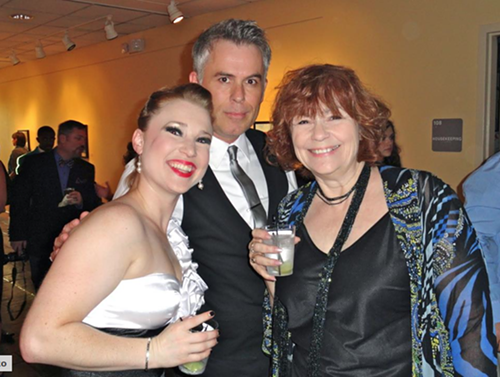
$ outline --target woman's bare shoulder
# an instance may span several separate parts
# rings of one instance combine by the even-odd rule
[[[83,219],[80,226],[76,227],[74,233],[75,236],[79,235],[92,234],[93,236],[100,235],[106,236],[122,242],[126,242],[131,239],[137,240],[138,238],[142,238],[145,234],[144,218],[136,207],[127,202],[117,200],[106,204],[96,209]]]

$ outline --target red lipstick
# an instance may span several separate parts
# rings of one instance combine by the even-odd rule
[[[174,173],[180,176],[180,177],[187,178],[191,177],[194,173],[196,169],[196,165],[188,161],[180,160],[171,160],[167,162],[167,163]]]

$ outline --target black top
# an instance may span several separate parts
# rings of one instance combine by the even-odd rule
[[[333,272],[329,295],[321,358],[321,375],[330,376],[411,376],[410,286],[408,273],[403,253],[397,240],[389,214],[387,214],[352,245],[341,253]],[[289,320],[289,327],[295,347],[293,362],[293,376],[307,376],[307,360],[311,340],[313,308],[315,304],[319,275],[326,261],[326,255],[315,246],[304,225],[296,231],[301,240],[296,246],[294,275],[277,279],[276,294],[288,310]]]

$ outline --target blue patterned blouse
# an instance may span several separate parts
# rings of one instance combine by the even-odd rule
[[[393,167],[380,167],[389,212],[405,257],[410,279],[412,344],[412,364],[413,376],[496,376],[496,346],[486,270],[477,237],[459,199],[450,187],[432,174],[420,171]],[[267,296],[264,302],[264,315],[265,335],[263,349],[272,356],[272,377],[287,377],[289,370],[293,345],[287,327],[287,312],[276,296],[273,310]],[[278,222],[291,223],[300,227],[317,189],[317,182],[312,182],[291,193],[281,201],[278,211]]]

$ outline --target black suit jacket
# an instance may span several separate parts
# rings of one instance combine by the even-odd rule
[[[221,333],[218,345],[213,348],[204,377],[262,377],[268,375],[269,359],[260,351],[263,336],[262,313],[262,305],[265,287],[263,279],[249,266],[247,246],[251,239],[251,229],[231,204],[210,167],[203,179],[204,188],[201,192],[196,186],[183,195],[184,207],[182,227],[189,238],[190,245],[193,249],[193,260],[199,264],[198,272],[210,288],[205,293],[205,305],[200,311],[215,310]],[[265,133],[249,129],[246,134],[258,157],[267,183],[269,198],[269,220],[275,215],[278,204],[288,191],[288,181],[283,171],[266,163],[263,154],[265,142]]]
[[[31,244],[36,244],[50,254],[54,238],[59,234],[65,224],[80,215],[82,211],[91,211],[102,203],[95,191],[94,183],[95,179],[95,170],[93,165],[82,159],[75,159],[68,180],[67,187],[72,187],[81,193],[83,200],[83,206],[80,210],[75,206],[57,207],[63,198],[54,151],[25,157],[19,173],[15,180],[10,210],[10,225],[9,232],[11,241],[28,240],[28,248]]]

